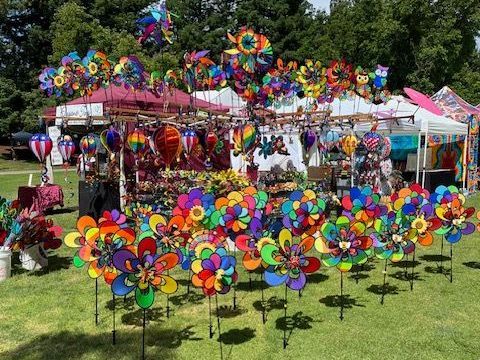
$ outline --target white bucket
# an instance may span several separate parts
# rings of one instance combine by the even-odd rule
[[[12,254],[10,250],[8,250],[0,249],[0,282],[1,282],[5,280],[11,276],[11,260]]]
[[[23,268],[30,271],[42,269],[48,265],[48,260],[47,255],[41,244],[37,244],[32,246],[31,246],[20,252],[19,258]]]

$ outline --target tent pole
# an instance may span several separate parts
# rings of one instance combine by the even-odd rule
[[[124,155],[125,139],[125,122],[121,120],[120,125],[120,131],[123,145],[120,151],[119,162],[120,172],[119,187],[120,203],[121,211],[123,212],[125,207],[126,183],[125,168],[124,163],[125,159]]]
[[[428,143],[428,128],[427,126],[427,131],[425,132],[424,141],[425,142],[423,158],[423,165],[422,182],[422,186],[423,188],[425,187],[426,171],[425,173],[426,166],[426,162]]]
[[[462,174],[463,182],[463,189],[465,189],[466,191],[468,170],[467,167],[468,167],[467,160],[468,148],[470,144],[470,122],[468,123],[467,134],[465,138],[462,156],[463,160],[463,170]]]
[[[417,154],[416,178],[416,182],[417,184],[419,183],[420,165],[420,158],[421,140],[421,131],[419,131],[418,137]]]

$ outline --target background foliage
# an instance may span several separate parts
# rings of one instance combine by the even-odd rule
[[[230,46],[225,35],[227,31],[234,32],[241,26],[250,25],[267,35],[273,44],[275,55],[287,60],[320,59],[324,64],[334,58],[344,57],[352,62],[373,67],[377,62],[391,67],[390,87],[395,90],[409,85],[431,95],[444,85],[449,85],[470,103],[480,103],[480,55],[474,39],[480,34],[480,1],[473,0],[332,0],[330,14],[316,10],[305,0],[184,0],[166,1],[169,7],[178,17],[174,19],[176,34],[174,44],[160,51],[153,43],[142,47],[137,43],[135,21],[143,9],[150,4],[152,0],[2,0],[0,4],[0,136],[16,130],[34,128],[42,108],[62,99],[45,99],[39,91],[37,77],[42,67],[48,64],[57,64],[59,59],[70,51],[77,50],[81,56],[90,48],[106,51],[113,58],[133,53],[144,61],[148,70],[163,69],[179,64],[185,51],[209,49],[218,62],[222,50]]]

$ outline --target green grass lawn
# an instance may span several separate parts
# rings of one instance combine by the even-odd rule
[[[32,170],[36,170],[40,171],[40,165],[38,161],[32,159],[30,160],[18,160],[14,161],[9,158],[7,154],[4,154],[4,156],[0,156],[0,172],[5,171],[11,171]]]
[[[301,298],[289,290],[288,317],[284,319],[282,303],[284,288],[265,288],[265,295],[270,307],[267,313],[267,323],[263,325],[259,303],[261,295],[259,277],[253,276],[254,290],[249,290],[248,275],[241,271],[237,292],[238,310],[232,310],[232,293],[219,297],[221,320],[221,343],[225,359],[467,359],[478,359],[480,355],[480,280],[480,236],[476,234],[464,239],[454,247],[454,280],[451,284],[447,277],[438,271],[440,246],[438,239],[431,248],[417,250],[413,292],[404,276],[404,263],[388,267],[388,285],[384,305],[380,305],[383,262],[375,261],[368,263],[360,273],[358,283],[353,272],[344,277],[345,295],[344,321],[339,320],[339,304],[340,276],[338,271],[324,267],[310,278]],[[129,297],[126,303],[117,299],[117,346],[111,344],[111,292],[103,282],[99,282],[100,294],[99,304],[100,322],[96,327],[94,321],[94,307],[95,281],[88,278],[86,269],[76,269],[70,264],[72,251],[63,247],[50,257],[50,267],[45,271],[27,273],[21,270],[16,260],[13,277],[0,285],[0,359],[140,359],[142,313]],[[146,331],[147,359],[220,359],[215,317],[215,339],[208,337],[208,302],[197,289],[187,296],[185,283],[188,273],[178,271],[173,274],[182,284],[171,300],[173,315],[167,319],[165,311],[166,297],[158,292],[154,307],[146,313],[149,319]],[[18,177],[1,176],[1,195],[12,195],[20,181]],[[55,220],[68,230],[74,226],[77,212],[54,215]],[[77,200],[73,184],[66,184],[74,195],[66,207],[73,206]],[[289,343],[286,350],[282,350],[282,336],[286,327]],[[478,204],[478,196],[470,200],[470,204]],[[77,180],[72,172],[70,180]]]

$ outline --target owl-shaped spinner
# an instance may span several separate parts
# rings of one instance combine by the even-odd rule
[[[377,65],[377,68],[374,73],[371,73],[369,77],[373,79],[373,84],[375,88],[382,88],[386,85],[389,67],[385,67],[381,65]]]

